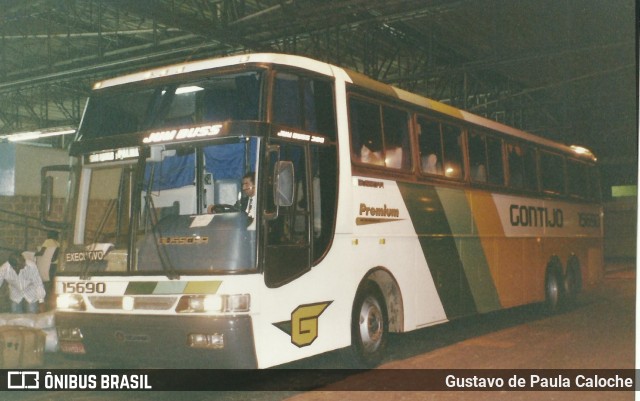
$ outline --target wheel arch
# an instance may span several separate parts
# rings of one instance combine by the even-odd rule
[[[391,272],[384,267],[378,266],[368,271],[359,284],[358,293],[365,283],[372,282],[377,285],[381,292],[384,299],[385,305],[387,310],[388,326],[390,332],[404,332],[404,305],[401,291],[397,281]]]

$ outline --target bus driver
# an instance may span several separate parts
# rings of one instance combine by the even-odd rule
[[[248,229],[255,229],[255,208],[256,204],[255,193],[255,172],[247,172],[242,179],[242,192],[243,196],[241,198],[233,207],[232,211],[244,211],[248,217]],[[209,214],[216,213],[218,205],[209,205],[207,210]]]

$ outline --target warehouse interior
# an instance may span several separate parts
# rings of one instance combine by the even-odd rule
[[[593,151],[601,163],[605,199],[612,197],[612,188],[633,186],[637,183],[638,91],[636,4],[633,0],[536,0],[515,2],[506,0],[40,0],[28,1],[8,0],[0,3],[0,142],[6,142],[16,134],[76,129],[93,81],[163,65],[240,53],[273,52],[304,55],[358,71],[375,79],[559,142],[585,146]],[[38,145],[63,150],[71,140],[71,134],[37,139]]]

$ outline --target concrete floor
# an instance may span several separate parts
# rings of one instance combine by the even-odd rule
[[[602,285],[595,291],[580,299],[578,305],[558,315],[536,319],[465,340],[405,359],[392,361],[379,367],[382,369],[513,369],[517,375],[520,369],[633,369],[635,365],[635,345],[636,289],[635,268],[631,267],[607,273]],[[375,374],[366,372],[327,386],[323,389],[290,397],[289,401],[353,400],[374,401],[391,400],[398,401],[423,400],[634,400],[634,392],[575,392],[553,391],[517,392],[509,391],[459,392],[453,391],[439,392],[332,391],[332,388],[365,388]]]
[[[447,400],[634,400],[634,392],[594,392],[538,391],[534,392],[510,391],[461,392],[453,391],[337,391],[345,389],[367,389],[380,382],[380,370],[391,379],[399,375],[404,379],[402,369],[413,369],[414,373],[424,369],[435,369],[447,371],[451,369],[513,369],[516,374],[522,369],[631,369],[635,368],[636,277],[634,264],[623,266],[609,266],[602,284],[594,291],[580,298],[577,305],[552,316],[547,316],[535,305],[467,319],[391,337],[389,361],[374,371],[366,371],[326,381],[328,385],[310,392],[277,391],[267,392],[76,392],[40,392],[24,393],[12,392],[1,395],[3,400],[27,400],[31,401],[60,400],[228,400],[310,401],[341,400],[384,401]],[[335,367],[344,355],[337,352],[306,359],[287,366],[294,369],[316,369]],[[101,367],[78,361],[66,361],[58,356],[47,358],[45,369],[93,369]]]

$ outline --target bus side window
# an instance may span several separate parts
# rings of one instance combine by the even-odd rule
[[[308,244],[309,211],[310,205],[307,188],[305,151],[303,147],[289,144],[280,144],[280,161],[290,161],[294,164],[295,178],[294,202],[290,207],[279,206],[278,216],[276,219],[269,221],[268,230],[268,245],[282,245],[286,244],[297,245],[303,245]]]
[[[504,185],[504,172],[502,148],[502,139],[487,136],[487,152],[489,168],[489,174],[488,179],[491,184],[500,185]]]
[[[509,185],[511,187],[520,189],[524,188],[524,165],[523,150],[521,146],[513,144],[508,144],[507,147],[508,159]]]
[[[470,175],[473,182],[487,183],[499,185],[504,184],[504,170],[502,154],[502,140],[479,132],[471,131],[468,139],[469,149]]]
[[[575,196],[581,198],[587,198],[589,193],[589,176],[588,165],[571,159],[567,159],[567,169],[568,189],[569,195]]]
[[[524,146],[519,144],[508,144],[506,148],[507,150],[507,156],[509,176],[509,185],[511,188],[522,189],[533,191],[537,191],[537,174],[535,150],[528,146]]]
[[[546,192],[560,194],[564,193],[565,181],[564,163],[562,156],[545,152],[540,152],[540,162],[542,189]]]
[[[421,171],[426,174],[443,175],[442,166],[442,149],[440,129],[440,124],[434,121],[428,120],[422,117],[418,117],[419,142]]]
[[[409,129],[408,125],[409,119],[408,113],[401,110],[389,107],[383,107],[383,118],[384,140],[385,147],[384,152],[385,166],[396,169],[411,169],[411,157],[409,133]]]
[[[352,149],[354,160],[361,163],[384,166],[380,112],[380,107],[376,105],[355,98],[351,98],[349,103],[350,105],[350,113]]]
[[[469,146],[469,159],[471,180],[475,182],[487,183],[487,170],[486,172],[487,154],[485,136],[474,131],[470,131],[468,142]]]
[[[538,191],[538,175],[537,173],[538,169],[538,165],[537,154],[535,149],[524,145],[523,150],[523,166],[524,188],[528,190],[534,191]]]
[[[332,239],[335,224],[337,192],[337,154],[335,146],[320,146],[312,145],[310,153],[312,174],[312,186],[311,190],[312,194],[313,212],[313,254],[312,259],[315,263],[321,259],[328,250]]]
[[[462,130],[456,126],[446,124],[442,124],[442,139],[444,155],[444,173],[446,177],[458,179],[462,179],[464,176],[464,169],[462,159]]]

